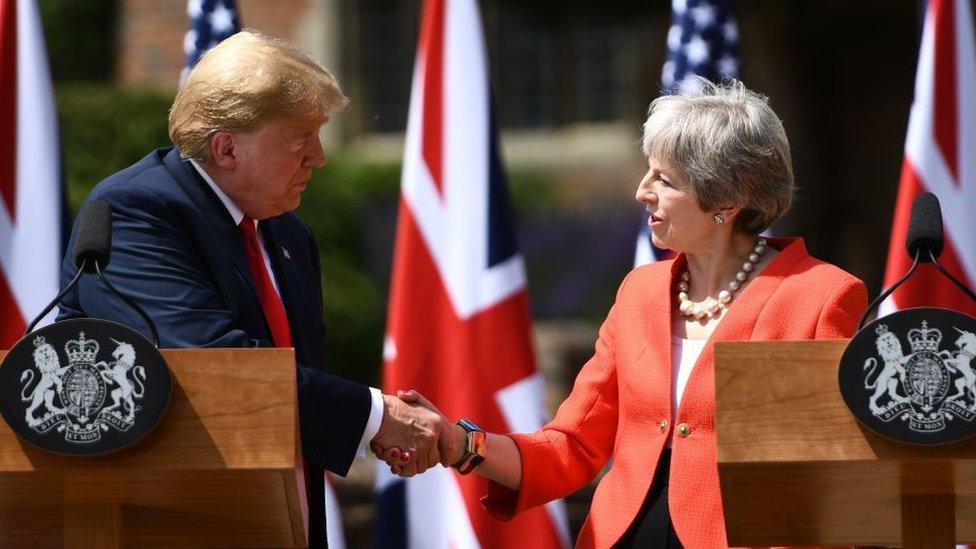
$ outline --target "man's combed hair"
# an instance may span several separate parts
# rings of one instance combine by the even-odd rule
[[[190,72],[178,91],[169,115],[169,132],[171,140],[184,157],[205,161],[209,159],[209,139],[216,131],[247,132],[276,117],[294,115],[317,114],[327,115],[343,108],[349,103],[334,76],[302,50],[285,42],[252,30],[244,30],[226,39],[205,54]]]
[[[788,211],[794,192],[794,181],[789,144],[782,123],[769,106],[767,97],[746,89],[740,81],[732,80],[717,85],[702,78],[703,89],[700,95],[667,95],[657,98],[651,103],[643,134],[643,152],[648,158],[652,157],[692,185],[701,208],[705,211],[716,211],[722,208],[741,208],[735,227],[750,234],[759,234]]]

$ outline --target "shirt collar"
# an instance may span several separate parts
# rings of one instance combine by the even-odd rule
[[[195,159],[188,159],[189,162],[196,170],[217,196],[225,207],[238,227],[245,216],[245,214],[220,187]],[[258,221],[254,219],[255,227],[257,226]]]

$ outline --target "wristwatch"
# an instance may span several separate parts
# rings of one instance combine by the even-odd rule
[[[469,419],[461,419],[456,423],[464,430],[466,434],[465,452],[462,458],[451,466],[457,469],[458,473],[464,475],[468,474],[484,461],[487,449],[487,440],[486,433],[479,426]]]

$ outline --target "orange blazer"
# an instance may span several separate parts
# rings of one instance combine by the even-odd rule
[[[482,504],[496,517],[506,519],[521,511],[567,495],[591,482],[612,456],[613,464],[596,488],[589,513],[577,540],[577,548],[609,547],[621,537],[634,520],[649,489],[659,456],[675,425],[688,424],[691,434],[673,437],[668,504],[675,529],[684,546],[693,549],[727,547],[717,468],[714,403],[713,342],[718,341],[850,338],[867,303],[866,286],[857,278],[809,255],[801,238],[769,239],[780,252],[735,299],[706,344],[690,376],[675,417],[671,417],[671,315],[678,275],[685,267],[684,256],[635,269],[622,282],[614,304],[600,330],[593,357],[583,367],[570,394],[550,423],[534,433],[510,435],[518,445],[522,461],[522,483],[517,493],[492,482]]]

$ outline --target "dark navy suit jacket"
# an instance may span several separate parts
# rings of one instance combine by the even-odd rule
[[[266,347],[274,345],[253,283],[239,232],[226,208],[189,163],[181,159],[177,149],[159,149],[98,184],[86,200],[104,199],[112,208],[112,250],[106,277],[125,295],[140,304],[155,322],[163,347]],[[320,482],[309,482],[310,546],[325,546],[322,468],[345,476],[354,458],[371,409],[369,388],[325,373],[326,330],[323,317],[319,254],[309,228],[292,212],[262,221],[259,225],[289,321],[296,353],[301,436],[304,455],[311,465],[308,477]],[[63,298],[58,319],[86,316],[118,321],[149,336],[149,329],[139,316],[106,288],[94,275],[83,275],[80,284]],[[62,267],[61,284],[63,288],[76,272],[72,256],[75,226]]]

